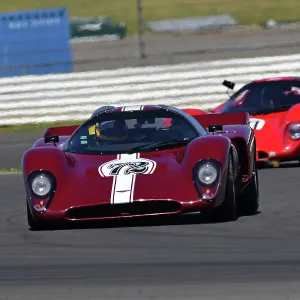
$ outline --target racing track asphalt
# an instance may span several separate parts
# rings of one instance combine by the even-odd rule
[[[33,144],[38,138],[42,137],[45,130],[39,131],[41,130],[32,130],[34,131],[14,132],[0,132],[0,169],[16,168],[20,168],[21,164],[22,155],[27,149],[31,148]]]
[[[153,35],[149,34],[144,35],[146,59],[140,61],[138,58],[138,45],[136,37],[128,37],[123,40],[117,41],[108,41],[73,44],[72,48],[75,71],[92,71],[102,69],[113,69],[123,67],[129,67],[143,65],[187,63],[190,62],[234,58],[243,58],[259,56],[269,56],[287,54],[298,54],[300,47],[300,28],[268,29],[251,29],[238,27],[234,29],[202,33],[170,34],[161,33]]]
[[[241,217],[237,222],[219,223],[205,223],[194,217],[185,217],[166,220],[152,219],[142,222],[102,223],[98,226],[64,230],[37,232],[28,230],[25,217],[24,195],[21,175],[0,176],[1,205],[0,214],[0,299],[38,299],[49,300],[56,299],[71,300],[94,299],[160,299],[251,300],[255,299],[274,300],[299,300],[300,286],[300,229],[299,180],[300,167],[296,166],[291,167],[260,170],[261,213],[254,216]]]

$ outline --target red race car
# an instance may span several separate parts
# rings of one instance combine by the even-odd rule
[[[245,85],[231,96],[229,100],[212,110],[212,112],[220,113],[239,112],[248,112],[250,115],[250,125],[253,129],[255,133],[257,141],[257,161],[262,165],[268,161],[275,162],[300,160],[300,77],[281,77],[277,78],[268,78],[254,81]],[[235,83],[226,80],[222,83],[229,89],[234,89]]]
[[[87,120],[79,126],[70,126],[49,128],[42,139],[37,140],[33,147],[25,152],[22,159],[22,165],[26,194],[28,224],[33,229],[42,229],[61,221],[73,223],[106,219],[126,218],[156,215],[201,212],[224,221],[236,220],[239,213],[239,207],[247,214],[255,214],[259,205],[258,177],[255,156],[255,136],[252,129],[248,126],[248,113],[218,114],[206,114],[200,110],[190,109],[183,110],[168,106],[158,105],[137,107],[106,107],[99,109]]]

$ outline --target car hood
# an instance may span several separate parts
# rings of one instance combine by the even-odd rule
[[[164,199],[182,201],[194,201],[200,198],[193,184],[191,167],[185,158],[185,147],[175,149],[158,151],[157,152],[113,155],[86,155],[65,153],[69,161],[67,173],[60,185],[58,184],[56,194],[51,205],[58,209],[62,210],[73,206],[92,205],[108,203],[129,203],[135,201],[160,199]],[[64,201],[56,201],[56,199],[64,199]]]

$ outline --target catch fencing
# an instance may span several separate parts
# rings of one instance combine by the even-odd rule
[[[0,125],[22,124],[61,121],[76,120],[82,120],[90,116],[93,111],[102,105],[130,105],[163,104],[181,107],[197,107],[205,110],[216,106],[228,98],[225,87],[221,83],[225,79],[238,83],[236,89],[254,79],[272,76],[298,76],[300,69],[300,54],[296,55],[235,59],[172,65],[128,68],[90,72],[33,76],[26,76],[0,79]]]

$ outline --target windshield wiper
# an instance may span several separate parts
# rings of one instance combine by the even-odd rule
[[[134,147],[128,150],[128,154],[133,153],[141,149],[146,148],[152,149],[158,147],[173,145],[185,145],[191,141],[190,139],[181,140],[173,139],[172,140],[166,141],[157,142],[153,143],[149,143]]]
[[[278,111],[281,111],[289,109],[292,105],[284,105],[279,107],[278,107],[272,110],[275,112]]]
[[[248,113],[251,115],[260,115],[269,114],[273,112],[273,110],[269,110],[265,111],[252,111]]]
[[[285,105],[272,109],[258,111],[250,112],[251,115],[256,115],[271,114],[271,113],[283,111],[288,109],[292,106],[290,105]]]

